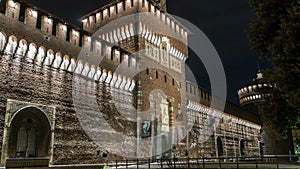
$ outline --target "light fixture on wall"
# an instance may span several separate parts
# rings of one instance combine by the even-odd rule
[[[31,17],[35,17],[36,18],[38,14],[36,13],[38,12],[32,9],[30,11],[30,15]]]
[[[17,4],[14,0],[10,0],[12,1],[9,1],[9,6],[13,7],[11,8],[16,8]]]
[[[82,20],[82,23],[86,23],[88,19],[86,18]]]
[[[47,24],[51,24],[52,21],[53,20],[49,18],[51,17],[47,17],[46,20]]]
[[[73,32],[74,36],[79,37],[79,32],[75,30],[73,30]]]
[[[67,31],[67,28],[66,24],[63,24],[62,23],[61,28],[63,31]]]

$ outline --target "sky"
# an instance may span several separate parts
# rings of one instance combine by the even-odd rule
[[[207,1],[201,0],[167,0],[167,7],[168,13],[184,18],[195,25],[206,34],[216,49],[222,61],[225,72],[227,83],[227,99],[235,104],[239,105],[237,90],[241,87],[252,81],[255,77],[258,67],[258,58],[257,54],[250,50],[250,49],[247,37],[247,31],[250,21],[254,19],[255,16],[247,0],[211,0]],[[85,14],[106,4],[107,0],[55,0],[48,1],[34,0],[27,0],[31,3],[62,18],[67,20],[77,25],[81,24],[79,18]],[[197,79],[198,85],[209,89],[210,87],[209,79],[205,69],[202,63],[192,51],[189,51],[189,58],[186,62],[192,70]]]

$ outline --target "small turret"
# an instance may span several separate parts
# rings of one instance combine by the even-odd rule
[[[166,7],[167,9],[167,4],[166,0],[152,0],[156,3],[166,12],[167,11]]]

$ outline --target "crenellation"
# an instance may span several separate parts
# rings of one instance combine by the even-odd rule
[[[111,71],[108,71],[107,76],[105,80],[105,83],[111,84],[110,83],[113,77],[113,75]]]
[[[33,62],[37,53],[37,45],[34,43],[30,43],[28,49],[27,53],[26,58],[28,62]]]
[[[67,55],[64,55],[60,52],[55,53],[52,49],[48,49],[48,52],[43,46],[37,47],[36,43],[30,43],[27,50],[27,42],[25,39],[21,39],[18,46],[17,39],[15,36],[11,35],[8,39],[8,43],[4,46],[6,55],[11,56],[15,55],[21,58],[25,57],[26,61],[37,65],[42,66],[42,65],[52,67],[56,69],[66,70],[71,73],[73,72],[80,75],[87,77],[89,79],[98,81],[100,79],[101,82],[105,82],[109,84],[111,83],[112,87],[120,88],[121,84],[123,89],[127,85],[122,82],[123,76],[119,74],[114,73],[114,77],[116,77],[112,84],[112,71],[107,72],[105,68],[101,73],[101,68],[94,65],[90,65],[87,61],[83,66],[83,61],[79,60],[76,64],[76,58],[69,59],[71,58]],[[121,54],[119,50],[114,49],[113,51],[117,54],[114,58],[116,62],[121,62]],[[136,83],[131,82],[129,86],[126,87],[127,91],[132,91]],[[6,41],[6,34],[1,32],[1,40]],[[108,45],[106,48],[107,54],[110,54],[112,50]],[[126,79],[125,75],[123,79]]]
[[[19,56],[24,57],[27,51],[27,41],[23,39],[22,38],[19,42],[19,43],[16,54]]]
[[[36,28],[37,22],[38,12],[35,10],[31,8],[26,8],[25,12],[25,16],[24,23],[29,26],[33,28]]]
[[[76,65],[76,58],[71,58],[71,60],[67,70],[69,71],[67,72],[71,72],[71,73],[75,71]]]
[[[17,43],[17,39],[16,37],[12,35],[13,36],[9,36],[7,44],[5,48],[4,54],[5,53],[9,55],[13,55],[15,52],[18,44]]]
[[[0,51],[1,53],[4,49],[6,45],[7,37],[5,33],[4,32],[0,32]]]
[[[95,73],[94,77],[93,77],[95,81],[100,81],[100,78],[102,74],[102,71],[100,67],[97,67],[96,73]]]
[[[65,24],[59,23],[56,25],[56,37],[57,37],[63,40],[66,40],[67,34],[67,26]]]
[[[53,19],[52,19],[48,16],[44,16],[44,15],[40,18],[42,18],[41,27],[41,31],[47,34],[52,34],[53,23]]]
[[[13,0],[8,0],[7,4],[6,5],[6,16],[14,20],[19,20],[20,10],[20,3]]]
[[[78,30],[72,29],[71,29],[70,33],[69,37],[70,36],[69,42],[72,44],[77,45],[79,46],[80,36],[80,32]]]
[[[60,39],[64,39],[64,41],[68,41],[72,44],[79,46],[82,44],[82,35],[88,35],[89,33],[76,26],[73,25],[49,13],[30,5],[23,3],[25,2],[20,2],[12,0],[6,0],[5,14],[6,17],[16,21],[18,21],[32,28],[40,30],[44,35],[44,40],[50,41],[53,35],[54,36]],[[24,10],[22,13],[21,15],[20,10]]]
[[[90,69],[90,65],[87,61],[84,65],[84,66],[82,70],[81,75],[86,77],[87,76],[88,76]]]
[[[105,69],[103,69],[103,71],[99,81],[101,82],[105,82],[107,75],[107,70]]]
[[[81,61],[80,59],[77,63],[74,73],[79,74],[81,74],[84,67],[82,59]]]
[[[67,55],[66,54],[63,58],[62,65],[61,63],[60,69],[63,70],[68,70],[68,67],[70,63],[70,57]]]
[[[96,66],[95,65],[91,65],[89,73],[88,72],[87,77],[90,79],[94,79],[94,77],[96,73]]]
[[[50,48],[47,52],[46,59],[45,57],[44,64],[45,66],[49,66],[53,64],[52,63],[54,59],[54,51],[51,49]]]
[[[42,65],[46,54],[46,49],[42,46],[40,46],[38,50],[38,53],[36,57],[35,62],[37,65]]]
[[[63,58],[62,60],[62,53],[61,52],[57,52],[55,55],[55,58],[52,64],[52,68],[53,67],[57,69],[61,67],[60,66],[62,62]]]

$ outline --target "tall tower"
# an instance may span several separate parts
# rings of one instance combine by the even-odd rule
[[[185,95],[185,62],[188,56],[187,37],[188,30],[184,27],[175,19],[166,13],[166,0],[117,0],[111,2],[107,5],[88,14],[83,17],[83,28],[87,31],[93,34],[99,30],[103,31],[97,36],[131,54],[128,59],[131,66],[135,68],[139,73],[135,78],[137,82],[136,95],[136,107],[138,112],[137,123],[137,158],[150,156],[154,157],[167,156],[171,157],[174,152],[169,150],[175,149],[178,141],[177,138],[178,129],[183,127],[183,123],[176,120],[186,106]],[[113,58],[109,58],[104,64],[100,66],[113,72],[124,58],[118,53]],[[134,16],[127,22],[118,22],[108,29],[104,27],[128,16]],[[181,150],[178,153],[183,155],[189,145],[176,147]],[[147,145],[151,145],[151,149],[147,150],[139,143],[147,141]],[[143,54],[134,54],[144,50]],[[142,15],[146,12],[151,15]],[[157,139],[150,136],[157,136]],[[136,60],[133,63],[132,59]]]
[[[265,83],[263,80],[263,75],[259,68],[256,78],[253,81],[242,87],[238,90],[238,94],[240,102],[241,105],[249,111],[249,113],[253,113],[257,115],[259,115],[258,104],[264,101],[265,98],[269,95],[265,93],[261,93],[260,91],[264,91],[271,87],[270,86],[270,85]],[[260,145],[260,153],[261,155],[276,154],[285,155],[289,153],[289,151],[293,150],[292,140],[291,136],[288,136],[288,138],[280,141],[276,141],[276,139],[271,127],[269,126],[261,118],[261,123],[262,127]]]
[[[160,6],[166,13],[167,11],[167,2],[166,1],[168,0],[154,0],[154,2]]]

